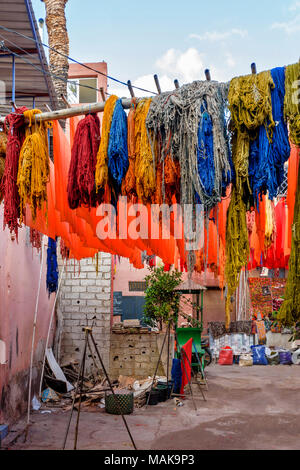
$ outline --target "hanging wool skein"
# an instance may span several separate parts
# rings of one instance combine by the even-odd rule
[[[251,192],[248,173],[250,145],[250,139],[254,137],[260,126],[264,125],[268,140],[272,142],[273,131],[275,124],[272,113],[271,89],[275,87],[270,72],[263,72],[259,74],[254,74],[235,78],[231,81],[228,96],[231,118],[231,127],[233,132],[232,145],[233,162],[235,170],[235,184],[232,191],[232,195],[227,215],[226,242],[226,255],[225,274],[227,286],[227,293],[225,306],[226,318],[226,328],[229,328],[230,320],[230,308],[231,298],[238,286],[240,271],[247,264],[249,253],[249,245],[246,216],[246,201],[249,205],[249,196]]]
[[[48,239],[47,258],[47,271],[46,284],[49,297],[51,295],[50,294],[57,291],[58,281],[58,271],[57,256],[56,249],[57,245],[55,240],[54,240],[49,237]]]
[[[152,99],[148,98],[149,99],[142,99],[138,104],[135,115],[135,129],[136,151],[135,176],[136,178],[136,190],[139,201],[140,200],[145,204],[152,201],[152,198],[155,192],[156,187],[155,174],[155,161],[152,155],[146,124],[146,120]]]
[[[286,72],[285,91],[286,89],[284,104],[284,114],[289,123],[289,128],[291,140],[295,145],[300,146],[300,79],[300,62],[290,65],[286,67]]]
[[[2,202],[3,196],[1,189],[2,178],[4,173],[5,167],[5,162],[7,143],[7,136],[4,132],[0,131],[0,203]]]
[[[237,189],[233,188],[231,197],[231,201],[228,209],[226,225],[226,246],[225,250],[226,254],[225,275],[227,286],[227,293],[225,307],[225,318],[226,328],[228,328],[230,323],[230,312],[231,298],[235,292],[239,282],[239,276],[242,268],[247,264],[249,253],[249,246],[247,224],[243,222],[246,221],[246,208],[241,196]]]
[[[299,163],[297,189],[295,201],[294,216],[292,231],[292,239],[291,252],[289,260],[289,267],[287,281],[284,296],[284,301],[277,316],[278,321],[284,325],[291,326],[296,322],[300,321],[300,165]]]
[[[115,104],[118,99],[118,97],[114,95],[111,95],[106,102],[104,107],[104,111],[102,125],[102,136],[97,156],[95,179],[96,190],[97,194],[100,190],[103,194],[106,186],[108,182],[108,149],[110,129],[114,110]]]
[[[272,143],[273,131],[275,124],[272,114],[272,110],[271,89],[275,87],[270,71],[254,74],[235,78],[231,80],[228,96],[231,118],[232,130],[235,132],[233,150],[234,155],[233,158],[236,175],[236,184],[239,191],[246,191],[245,184],[250,191],[248,175],[250,143],[250,139],[256,136],[257,130],[263,125],[266,131],[268,140]]]
[[[8,115],[5,120],[5,128],[8,124],[8,134],[6,151],[5,168],[1,184],[1,190],[4,200],[4,210],[3,229],[7,225],[11,233],[14,232],[16,235],[17,240],[18,238],[18,229],[20,226],[18,221],[19,215],[20,199],[18,191],[17,180],[20,151],[25,137],[24,117],[23,114],[27,109],[26,107],[15,108],[15,113]]]
[[[277,68],[271,70],[271,75],[275,85],[275,88],[271,90],[272,109],[273,119],[276,124],[274,128],[272,143],[268,139],[265,127],[264,125],[260,126],[257,137],[254,141],[250,141],[249,160],[249,179],[250,185],[257,208],[258,206],[258,199],[261,194],[265,194],[268,190],[270,200],[277,196],[278,189],[284,178],[284,164],[290,156],[290,146],[287,125],[284,118],[285,77],[285,67]]]
[[[156,141],[162,141],[162,148],[161,157],[164,168],[164,160],[168,154],[163,149],[170,149],[170,155],[174,162],[178,160],[180,164],[181,186],[181,192],[180,199],[182,204],[193,204],[195,200],[195,191],[199,196],[201,201],[207,210],[213,207],[221,200],[223,177],[230,183],[231,170],[228,152],[228,145],[224,130],[224,111],[228,88],[226,84],[209,81],[196,81],[191,84],[185,85],[174,92],[161,94],[153,98],[147,119],[148,132],[152,131],[151,146],[153,154]],[[198,165],[198,157],[201,157],[201,150],[207,152],[207,145],[210,145],[213,138],[213,166],[211,157],[208,165]],[[206,120],[205,124],[208,124],[208,115],[212,123],[212,136],[209,128],[210,137],[204,134],[208,126],[204,129],[202,119]],[[212,194],[207,193],[205,189],[207,181],[214,181]],[[201,144],[201,141],[205,136],[205,143]],[[199,138],[200,138],[200,150],[199,149]],[[201,172],[200,178],[199,168]]]
[[[23,213],[27,202],[30,205],[33,222],[36,218],[37,210],[42,209],[45,203],[46,209],[46,215],[48,206],[47,199],[47,184],[49,180],[50,172],[47,129],[51,127],[51,123],[45,122],[33,122],[35,115],[42,112],[37,109],[24,112],[24,118],[29,120],[28,126],[25,132],[26,136],[20,152],[19,164],[17,182],[20,198],[20,223],[23,219]]]
[[[170,156],[173,162],[179,162],[180,170],[180,203],[186,207],[194,207],[197,193],[207,213],[221,200],[223,188],[231,182],[231,170],[230,159],[228,151],[229,147],[224,130],[224,117],[228,86],[222,83],[207,81],[196,81],[191,84],[186,85],[171,93],[164,93],[153,98],[146,123],[150,138],[152,151],[155,158],[155,148],[156,142],[161,147],[160,160],[162,167],[162,182],[164,182],[164,170],[166,157]],[[207,147],[210,143],[213,139],[213,156],[210,148],[209,165],[199,163],[197,158],[201,156],[201,150],[207,152]],[[188,269],[190,276],[196,263],[195,250],[188,250]],[[212,130],[208,128],[209,136],[205,135],[201,119],[207,119],[206,124],[208,124],[208,115],[212,124]],[[195,210],[192,214],[192,227],[195,232],[196,218]],[[207,193],[207,181],[213,181],[213,189],[209,188]],[[165,201],[165,189],[163,185],[162,190],[163,201]],[[203,146],[201,142],[201,137],[205,142]],[[223,178],[227,179],[224,186]]]
[[[30,242],[33,248],[36,248],[38,252],[39,251],[41,250],[42,242],[42,234],[37,230],[30,227]]]
[[[136,102],[136,98],[132,98],[132,106],[129,112],[127,120],[128,126],[127,143],[128,141],[128,151],[129,165],[128,170],[124,179],[122,183],[122,195],[127,196],[129,200],[135,202],[137,197],[136,190],[135,165],[136,158],[135,151],[135,122]]]
[[[97,202],[101,203],[101,195],[99,192],[96,196],[95,183],[96,158],[100,142],[100,121],[97,115],[93,113],[88,115],[78,123],[74,139],[72,150],[71,159],[68,177],[68,184],[67,188],[69,207],[74,210],[80,206],[84,206],[90,208],[95,207]]]
[[[112,199],[111,203],[116,207],[121,189],[122,181],[125,176],[129,166],[127,140],[127,117],[122,105],[122,100],[120,99],[116,101],[113,115],[110,130],[108,149],[107,153],[108,157],[108,169],[109,177],[112,187]]]

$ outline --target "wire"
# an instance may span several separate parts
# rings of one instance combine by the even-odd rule
[[[43,46],[62,56],[75,63],[84,67],[85,68],[95,72],[98,74],[102,75],[109,79],[121,84],[127,87],[128,89],[128,84],[111,76],[97,70],[89,66],[78,61],[48,45],[42,42],[40,42]],[[38,41],[35,39],[21,33],[17,31],[5,27],[0,25],[0,29],[16,34],[22,37],[32,41],[36,43],[38,46]],[[159,93],[155,92],[133,85],[131,87],[151,94],[157,94]]]

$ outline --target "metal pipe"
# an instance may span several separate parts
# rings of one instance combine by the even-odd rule
[[[12,55],[12,102],[15,103],[15,57],[16,56]],[[13,104],[12,111],[16,110]]]

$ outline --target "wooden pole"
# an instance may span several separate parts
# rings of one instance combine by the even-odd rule
[[[104,110],[105,102],[98,102],[94,103],[71,107],[67,109],[63,109],[37,114],[36,113],[35,118],[36,122],[46,121],[50,121],[64,119],[80,115],[84,115],[92,113],[102,112]],[[131,99],[122,99],[122,105],[124,109],[129,109],[131,106]],[[0,122],[4,122],[4,118],[0,118]]]

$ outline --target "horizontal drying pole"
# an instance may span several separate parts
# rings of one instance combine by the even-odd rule
[[[52,111],[47,112],[35,115],[35,119],[37,122],[44,121],[48,121],[64,119],[80,115],[86,115],[91,113],[95,113],[104,111],[105,102],[95,102],[97,103],[88,104]],[[131,99],[122,99],[122,105],[124,109],[129,109],[131,106]],[[0,118],[0,122],[4,122],[5,117]]]

